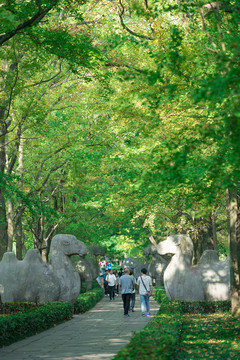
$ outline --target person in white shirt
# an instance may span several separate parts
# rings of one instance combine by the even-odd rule
[[[142,316],[145,316],[145,308],[146,306],[147,316],[150,316],[150,312],[149,297],[147,293],[149,290],[150,292],[150,286],[152,290],[152,294],[154,295],[154,290],[152,284],[152,282],[150,276],[146,275],[147,274],[147,270],[144,268],[142,269],[141,270],[141,276],[138,277],[137,284],[137,291],[140,295],[141,307],[142,312]]]
[[[115,295],[114,290],[116,285],[117,287],[117,282],[116,277],[113,273],[113,270],[111,269],[108,274],[106,280],[108,283],[108,287],[109,291],[110,301],[115,300]]]

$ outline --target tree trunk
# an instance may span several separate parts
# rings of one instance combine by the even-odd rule
[[[202,255],[205,250],[216,250],[217,252],[217,239],[216,230],[215,217],[213,217],[213,214],[210,214],[209,219],[203,218],[198,218],[194,220],[194,222],[198,229],[197,234],[193,237],[194,255],[193,263],[196,264],[198,263]]]
[[[202,241],[202,240],[199,234],[192,236],[193,246],[193,264],[196,265],[198,263],[201,256],[203,252]]]
[[[22,219],[24,211],[24,209],[22,204],[20,201],[19,207],[16,224],[16,232],[15,230],[16,236],[15,235],[16,243],[16,257],[20,260],[22,260],[23,250],[23,245],[24,239],[23,234]],[[23,140],[22,135],[19,136],[19,147],[18,151],[19,155],[19,162],[18,169],[19,179],[18,186],[20,190],[22,189],[22,185],[23,185],[22,181],[23,175]],[[21,129],[19,129],[20,133],[21,134]]]
[[[7,251],[8,243],[7,223],[6,204],[6,203],[3,186],[2,188],[0,182],[0,259],[2,259],[3,254]],[[5,141],[6,127],[5,129],[3,118],[4,120],[4,117],[5,109],[0,107],[0,169],[1,175],[4,175],[6,162]]]
[[[218,248],[217,239],[216,222],[216,216],[215,212],[213,212],[210,214],[211,226],[212,232],[213,248],[217,253],[218,255]]]
[[[16,220],[15,227],[15,231],[16,249],[16,256],[18,260],[22,260],[22,255],[23,246],[22,248],[23,241],[23,237],[22,222],[22,218],[23,210],[21,206],[18,210],[17,218]]]
[[[8,244],[7,251],[11,252],[13,249],[13,236],[14,232],[13,215],[13,204],[11,200],[9,199],[7,200],[8,218]]]
[[[227,202],[228,226],[228,234],[229,244],[231,263],[231,276],[230,280],[231,284],[231,293],[232,311],[232,315],[236,316],[240,316],[240,207],[239,194],[236,189],[228,189],[226,194]]]
[[[13,202],[8,197],[7,202],[7,213],[8,231],[8,244],[7,251],[10,252],[12,251],[13,247],[13,236],[14,232],[13,215]],[[6,135],[5,138],[5,144],[6,160],[5,169],[7,174],[9,174],[9,165],[8,146],[8,135]]]
[[[2,258],[3,254],[7,251],[8,243],[7,224],[6,212],[5,201],[4,195],[2,190],[0,188],[0,261]]]

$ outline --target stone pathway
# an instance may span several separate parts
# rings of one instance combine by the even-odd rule
[[[159,305],[151,298],[150,303],[151,317],[141,317],[140,304],[139,296],[136,297],[136,303],[135,312],[131,312],[129,318],[124,318],[121,296],[119,295],[115,301],[110,302],[109,297],[105,297],[92,309],[85,314],[75,315],[73,319],[41,333],[18,342],[4,348],[0,349],[0,360],[7,360],[79,360],[105,360],[112,359],[122,347],[126,345],[130,340],[134,332],[140,331],[153,317],[159,309]]]

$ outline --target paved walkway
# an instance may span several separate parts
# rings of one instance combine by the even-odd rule
[[[152,299],[150,301],[151,317],[141,317],[140,304],[139,296],[136,297],[136,301],[135,312],[131,312],[129,318],[124,318],[122,304],[121,295],[113,302],[109,302],[109,297],[105,297],[91,310],[84,314],[78,315],[74,315],[73,319],[41,333],[18,342],[4,348],[0,349],[0,360],[7,360],[66,360],[105,360],[112,359],[122,347],[126,345],[130,340],[134,332],[140,331],[153,317],[159,309],[159,305]]]

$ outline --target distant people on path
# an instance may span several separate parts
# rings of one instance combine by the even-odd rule
[[[121,267],[120,270],[118,273],[118,274],[120,278],[123,274],[123,269]]]
[[[127,317],[129,316],[128,312],[129,312],[130,301],[132,292],[134,289],[134,279],[131,275],[130,277],[130,270],[127,268],[125,268],[124,271],[124,275],[121,276],[119,280],[119,283],[121,287],[121,291],[123,303],[124,312],[124,316]]]
[[[110,270],[112,269],[112,266],[110,262],[108,262],[107,266],[109,271]]]
[[[113,270],[111,268],[106,278],[106,280],[108,283],[108,290],[110,298],[110,301],[115,300],[115,296],[114,289],[115,291],[115,286],[117,286],[116,276],[113,274]]]
[[[105,296],[108,296],[108,281],[106,279],[108,275],[108,270],[106,269],[104,274],[103,275],[103,280],[104,290]]]
[[[130,304],[129,311],[130,309],[133,313],[134,312],[135,302],[135,297],[136,293],[135,288],[136,281],[135,279],[132,271],[130,271],[130,276],[132,276],[134,281],[134,287],[132,293],[131,292]]]
[[[153,296],[154,294],[154,290],[152,285],[152,281],[150,277],[150,276],[147,275],[147,271],[146,268],[142,268],[144,269],[141,269],[141,274],[138,278],[137,283],[137,290],[140,295],[141,306],[142,316],[145,316],[145,309],[146,307],[147,316],[150,316],[150,310],[149,297],[147,293],[150,289],[151,288]]]
[[[104,274],[105,270],[105,266],[104,261],[101,261],[101,266],[102,276]]]
[[[116,294],[118,297],[119,293],[119,279],[120,279],[118,274],[116,270],[116,273],[115,273],[117,285],[116,286]]]

